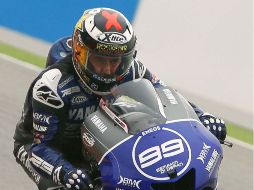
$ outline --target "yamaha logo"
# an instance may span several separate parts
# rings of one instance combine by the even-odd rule
[[[132,152],[132,156],[133,162],[137,170],[144,176],[150,179],[157,180],[169,180],[170,178],[167,173],[172,171],[176,171],[178,177],[188,168],[191,161],[191,150],[189,145],[186,139],[182,135],[175,131],[165,127],[156,129],[150,130],[141,134],[137,139],[134,145]]]
[[[113,32],[107,32],[103,33],[98,36],[98,40],[104,43],[112,43],[123,44],[127,42],[126,37],[123,35],[119,33]]]

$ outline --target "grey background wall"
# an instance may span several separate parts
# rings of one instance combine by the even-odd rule
[[[176,88],[192,101],[209,111],[221,116],[238,124],[251,128],[253,124],[252,120],[253,116],[253,76],[252,53],[252,0],[160,0],[156,1],[152,0],[141,0],[139,9],[136,14],[134,25],[138,39],[138,53],[140,60],[146,64],[154,73],[168,84]]]

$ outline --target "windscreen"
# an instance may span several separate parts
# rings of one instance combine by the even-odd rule
[[[130,135],[131,134],[135,134],[140,131],[166,122],[166,118],[164,118],[160,111],[160,101],[153,86],[148,80],[144,79],[136,80],[122,84],[117,87],[112,91],[112,96],[113,94],[115,100],[109,107],[114,113],[128,125]]]
[[[166,118],[167,121],[173,121],[183,119],[198,119],[197,115],[194,110],[188,102],[183,96],[173,89],[167,86],[161,86],[157,88],[154,88],[150,81],[146,79],[138,79],[122,84],[112,90],[112,94],[116,100],[114,104],[122,105],[126,104],[127,106],[118,107],[122,113],[133,112],[137,111],[140,107],[138,106],[131,107],[131,101],[127,99],[131,99],[138,102],[139,102],[148,107],[155,113],[160,115],[162,117]],[[121,101],[123,103],[116,103]],[[123,97],[120,100],[119,97]]]
[[[160,113],[160,102],[155,90],[153,86],[149,80],[145,79],[137,79],[132,81],[124,83],[116,87],[112,90],[112,94],[114,97],[116,99],[122,96],[126,96],[137,101],[138,102],[142,103],[149,107],[156,112]]]

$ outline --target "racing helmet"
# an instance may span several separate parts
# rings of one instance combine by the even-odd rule
[[[123,14],[115,10],[107,8],[96,8],[85,11],[75,26],[72,39],[73,53],[72,59],[75,70],[82,82],[89,90],[98,95],[108,95],[111,88],[118,84],[128,72],[131,66],[131,64],[135,56],[135,51],[136,37],[130,23]]]

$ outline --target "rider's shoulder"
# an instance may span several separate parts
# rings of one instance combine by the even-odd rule
[[[33,87],[33,99],[47,106],[59,109],[60,107],[61,109],[64,105],[64,103],[61,97],[59,96],[58,91],[58,85],[60,80],[62,76],[62,74],[59,69],[55,68],[53,68],[46,71],[41,74],[41,77],[38,78]]]
[[[33,89],[33,97],[36,101],[48,106],[55,108],[61,108],[65,105],[64,104],[65,101],[63,96],[64,94],[64,89],[66,88],[70,88],[76,84],[74,78],[75,78],[72,70],[71,67],[67,68],[64,64],[72,64],[67,62],[63,62],[63,64],[57,64],[50,67],[41,72],[39,76],[37,78],[34,84]]]
[[[145,74],[147,69],[146,69],[145,65],[140,62],[139,60],[135,59],[134,59],[132,63],[129,71],[125,77],[125,78],[124,82],[135,79],[139,78],[143,78]]]

